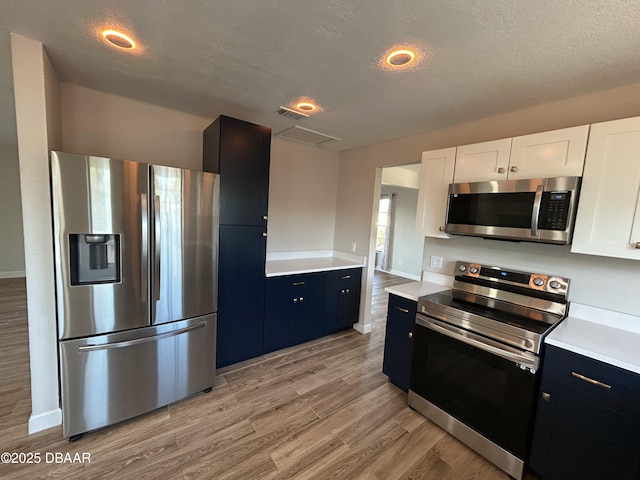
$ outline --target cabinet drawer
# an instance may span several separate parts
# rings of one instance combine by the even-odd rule
[[[640,375],[554,346],[547,346],[544,363],[543,375],[544,381],[554,383],[571,391],[633,418],[640,419]]]
[[[404,317],[409,319],[412,324],[414,323],[417,311],[417,302],[409,299],[392,294],[389,295],[388,310],[388,314],[390,318],[395,318]]]
[[[345,285],[360,284],[361,280],[362,268],[354,268],[350,269],[332,270],[326,272],[326,278],[327,284],[334,285],[339,285],[343,284]]]
[[[323,284],[323,277],[321,273],[310,273],[308,274],[291,275],[267,278],[267,292],[276,295],[281,295],[285,297],[292,295],[297,296],[314,293],[316,296],[321,292]]]

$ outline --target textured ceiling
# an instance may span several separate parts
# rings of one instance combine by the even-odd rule
[[[297,123],[301,126],[343,139],[322,147],[339,150],[445,127],[550,101],[640,81],[640,0],[392,0],[376,2],[369,0],[253,0],[180,2],[167,0],[0,0],[0,142],[11,142],[15,135],[8,32],[14,32],[43,43],[61,80],[206,117],[214,118],[219,112],[269,126],[277,133],[295,122],[275,116],[275,110],[301,97],[313,97],[323,110]],[[412,44],[422,51],[422,60],[412,69],[393,73],[377,67],[380,56],[394,44]],[[133,34],[142,46],[134,56],[107,47],[95,34],[102,26],[119,27]]]

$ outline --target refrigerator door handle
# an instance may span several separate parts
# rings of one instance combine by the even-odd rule
[[[194,325],[176,330],[164,333],[158,335],[154,335],[137,339],[103,344],[91,344],[80,346],[78,347],[78,351],[83,352],[119,348],[128,347],[159,340],[175,336],[202,328],[206,326],[208,322],[204,321]]]
[[[155,286],[154,291],[155,293],[154,300],[160,300],[161,271],[160,273],[161,265],[161,224],[160,195],[154,195],[154,241],[155,245],[154,250],[154,282]]]
[[[141,208],[141,283],[141,301],[146,304],[148,301],[148,228],[148,205],[147,194],[140,194]]]

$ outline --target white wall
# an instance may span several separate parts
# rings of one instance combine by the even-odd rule
[[[339,157],[338,153],[296,143],[273,137],[271,150],[267,252],[287,252],[305,250],[331,250],[333,246],[337,191],[338,163]]]
[[[11,38],[18,147],[25,247],[25,261],[29,334],[32,409],[29,425],[29,432],[42,430],[61,423],[57,360],[57,346],[50,196],[49,171],[49,150],[60,146],[59,85],[42,44],[14,34]]]
[[[360,255],[368,255],[372,228],[373,199],[380,193],[376,185],[376,175],[380,175],[381,167],[419,162],[423,151],[484,141],[640,115],[640,83],[541,105],[531,108],[495,116],[458,126],[371,145],[342,152],[340,158],[339,184],[334,249],[348,250],[351,241],[357,242]],[[640,314],[636,294],[611,303],[607,298],[618,298],[618,278],[626,279],[635,288],[635,292],[640,291],[639,262],[615,262],[610,259],[596,261],[593,257],[564,254],[563,258],[563,270],[579,284],[572,293],[582,300],[587,296],[589,304],[628,313]],[[481,261],[489,255],[475,243],[468,245],[453,242],[447,249],[446,262],[452,261],[453,257],[470,258]],[[503,257],[508,262],[516,262],[524,269],[536,270],[541,266],[534,257],[526,256],[526,260],[518,260],[523,253],[537,251],[532,244],[525,244],[523,252]],[[367,307],[371,301],[372,272],[370,267],[365,270],[366,280],[365,297],[360,305]],[[368,325],[367,308],[361,308],[361,323]],[[442,247],[428,241],[424,243],[426,251]],[[502,249],[502,242],[496,242],[494,248],[497,255]],[[611,277],[613,269],[617,277],[615,282]],[[426,257],[423,261],[426,270]]]
[[[202,132],[213,120],[188,114],[67,83],[61,83],[62,103],[62,124],[63,150],[72,153],[87,154],[198,170],[202,170]]]
[[[394,194],[394,210],[390,250],[390,263],[386,270],[393,274],[417,280],[420,280],[424,242],[424,237],[415,234],[415,224],[418,190],[414,189],[387,185],[382,185],[381,194]]]

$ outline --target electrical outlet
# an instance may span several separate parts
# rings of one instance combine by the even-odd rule
[[[439,256],[430,256],[430,267],[437,268],[442,268],[443,264],[443,257]]]
[[[351,244],[351,251],[352,253],[356,253],[357,245],[355,241],[352,241]]]

